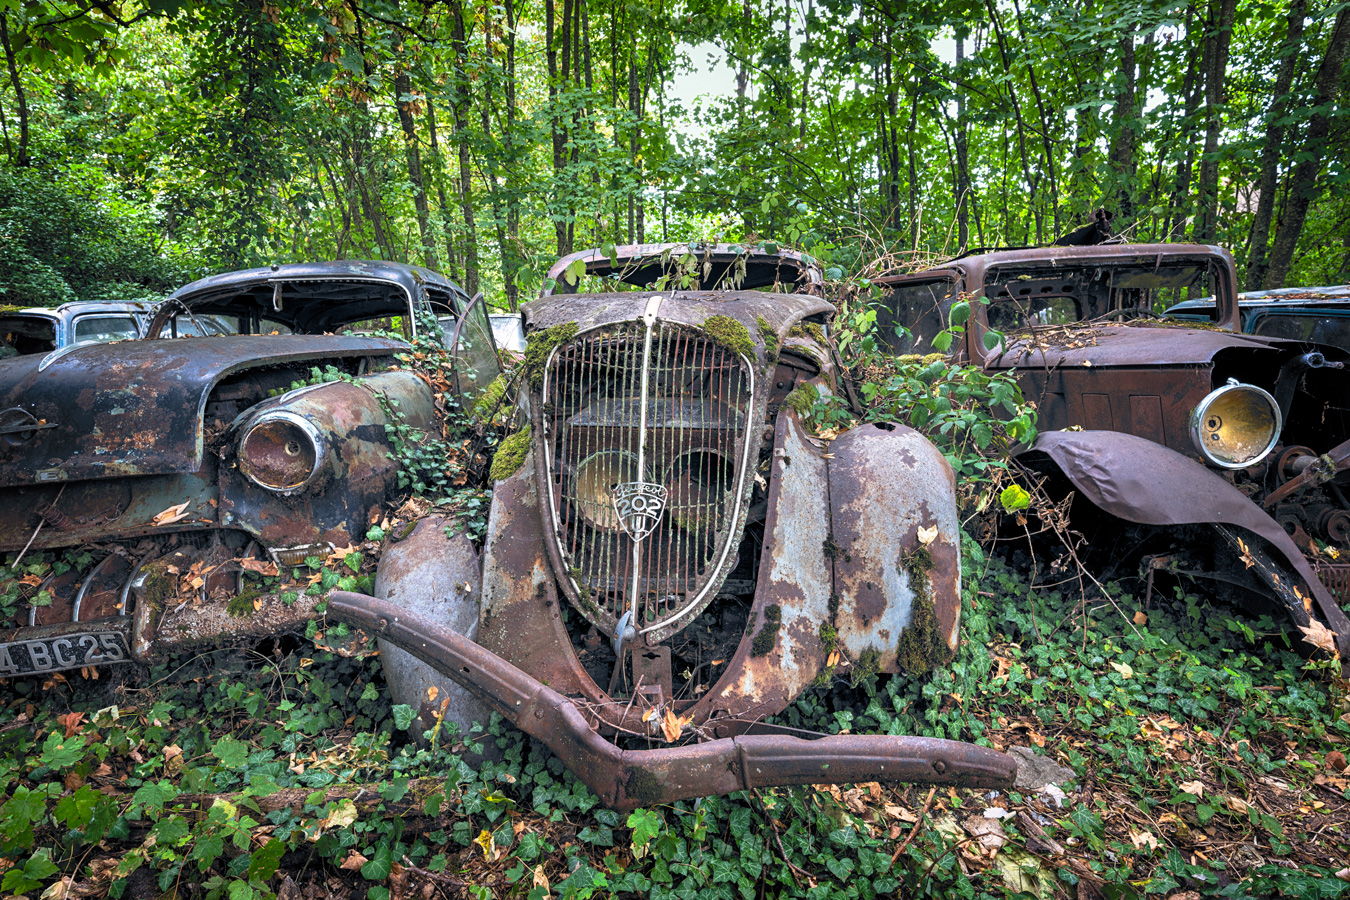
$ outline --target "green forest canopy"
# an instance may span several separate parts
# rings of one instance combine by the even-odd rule
[[[720,0],[517,0],[396,4],[382,0],[140,0],[0,0],[5,72],[0,75],[0,302],[52,304],[71,298],[145,297],[210,271],[302,259],[368,257],[425,263],[509,308],[530,295],[553,259],[584,246],[657,240],[770,238],[804,246],[845,268],[884,253],[924,257],[968,247],[1048,243],[1104,207],[1131,241],[1213,241],[1233,250],[1246,288],[1350,280],[1350,190],[1346,51],[1350,44],[1350,5],[1300,0],[936,0],[930,3],[811,0],[766,4]],[[672,88],[707,43],[723,54],[735,78],[723,97],[698,105]]]

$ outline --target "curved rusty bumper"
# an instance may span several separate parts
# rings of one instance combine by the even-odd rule
[[[376,634],[427,663],[469,690],[527,734],[540,740],[608,806],[623,812],[646,805],[774,785],[884,781],[1009,789],[1016,774],[1016,760],[998,751],[962,742],[914,736],[847,735],[824,736],[813,740],[781,735],[750,735],[653,750],[622,750],[596,733],[574,703],[469,639],[390,603],[360,594],[335,591],[327,600],[327,616]]]

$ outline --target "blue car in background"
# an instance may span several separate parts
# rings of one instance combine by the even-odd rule
[[[141,302],[70,302],[55,308],[30,308],[0,307],[0,358],[50,352],[70,346],[141,338],[156,304]]]
[[[1239,294],[1239,312],[1242,328],[1245,333],[1333,346],[1350,350],[1350,285],[1313,287],[1292,287]],[[1169,319],[1205,323],[1214,323],[1215,305],[1212,296],[1178,303],[1167,309],[1164,314]]]

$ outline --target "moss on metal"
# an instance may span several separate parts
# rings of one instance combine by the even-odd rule
[[[529,450],[531,430],[529,424],[525,427],[509,436],[499,444],[490,469],[490,477],[494,482],[511,476],[521,467]]]
[[[704,321],[703,329],[714,342],[745,356],[754,358],[754,343],[745,325],[725,315],[715,315]]]
[[[819,627],[819,636],[821,641],[822,651],[827,655],[837,649],[838,639],[837,629],[831,624],[823,621]]]
[[[765,623],[756,635],[752,643],[751,652],[752,657],[760,657],[768,655],[773,649],[776,644],[779,631],[781,627],[782,611],[781,606],[776,604],[765,607],[764,616]]]
[[[897,663],[909,675],[923,674],[950,661],[953,653],[943,638],[936,618],[931,586],[931,574],[934,564],[931,552],[927,546],[921,545],[902,555],[898,568],[908,576],[913,596],[910,622],[902,632],[897,645]]]
[[[509,382],[509,374],[502,371],[479,396],[475,402],[472,411],[473,418],[479,422],[483,422],[492,417],[499,407],[506,392]]]
[[[228,602],[226,610],[228,615],[233,618],[243,618],[250,617],[256,612],[254,602],[264,594],[260,589],[249,589],[235,596]]]
[[[799,322],[790,329],[788,333],[788,337],[793,337],[807,339],[811,339],[823,345],[826,341],[823,328],[819,324],[807,322]]]
[[[802,382],[785,398],[783,405],[797,413],[800,418],[805,419],[811,414],[820,396],[819,390],[815,385],[808,382]]]
[[[875,648],[869,648],[860,655],[858,660],[851,669],[850,678],[851,686],[855,688],[862,684],[865,680],[879,674],[881,667],[881,652]]]
[[[777,334],[772,325],[761,315],[756,318],[758,331],[765,347],[765,360],[770,365],[776,364],[779,353],[779,344]]]
[[[574,338],[578,330],[578,325],[574,322],[567,322],[536,332],[529,335],[524,361],[524,370],[531,386],[536,390],[542,387],[545,366],[550,355],[555,347]]]

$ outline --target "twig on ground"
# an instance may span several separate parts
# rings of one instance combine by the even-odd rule
[[[922,827],[924,817],[929,811],[935,798],[937,787],[932,787],[929,792],[924,804],[910,833],[895,851],[891,858],[891,863],[894,864]]]

